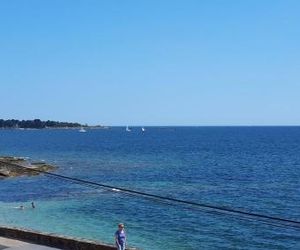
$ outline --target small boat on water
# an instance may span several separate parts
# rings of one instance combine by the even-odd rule
[[[144,127],[141,128],[142,132],[145,132],[146,131]]]
[[[131,130],[127,125],[126,130],[127,132],[131,132]]]
[[[81,129],[78,131],[81,133],[83,133],[87,132],[82,126]]]

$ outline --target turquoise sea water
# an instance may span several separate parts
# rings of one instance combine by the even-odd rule
[[[216,205],[296,220],[300,221],[300,127],[148,127],[143,134],[140,128],[133,128],[132,132],[126,132],[124,128],[112,128],[108,130],[90,130],[86,133],[80,133],[76,130],[0,130],[0,155],[12,155],[29,157],[34,160],[44,160],[58,166],[56,173],[97,182],[195,202]],[[118,222],[125,222],[129,245],[145,249],[300,249],[300,230],[274,226],[256,221],[242,220],[236,216],[164,203],[135,196],[130,196],[110,190],[97,189],[43,176],[0,180],[0,224],[29,228],[50,232],[113,243],[113,236]],[[14,208],[22,204],[29,207],[31,201],[35,201],[37,207],[33,210],[28,208],[22,211]]]

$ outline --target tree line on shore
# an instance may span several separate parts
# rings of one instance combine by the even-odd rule
[[[0,128],[32,128],[36,129],[49,128],[56,128],[75,127],[79,127],[84,126],[79,123],[67,122],[49,121],[51,120],[43,121],[39,120],[41,119],[27,120],[22,120],[10,119],[8,120],[0,119]]]

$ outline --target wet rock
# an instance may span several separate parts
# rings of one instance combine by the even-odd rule
[[[52,165],[48,164],[44,162],[32,162],[27,159],[22,157],[4,156],[0,157],[0,178],[13,177],[21,176],[25,175],[29,176],[41,174],[42,173],[38,171],[52,171],[56,169],[56,167]]]

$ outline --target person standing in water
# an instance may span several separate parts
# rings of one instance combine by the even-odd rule
[[[34,202],[31,202],[31,205],[34,210],[35,206]]]
[[[124,229],[124,225],[125,224],[121,223],[118,225],[118,229],[115,233],[115,240],[117,248],[117,250],[125,250],[126,240],[126,235]]]

